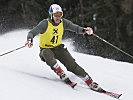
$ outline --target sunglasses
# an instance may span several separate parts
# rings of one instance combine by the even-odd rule
[[[63,15],[63,13],[61,12],[55,12],[57,13],[53,13],[53,17],[62,17]]]

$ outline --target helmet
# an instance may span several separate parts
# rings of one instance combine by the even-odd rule
[[[49,9],[49,15],[52,20],[53,16],[53,13],[60,12],[62,13],[62,17],[63,16],[63,12],[61,7],[60,6],[56,4],[52,4]]]

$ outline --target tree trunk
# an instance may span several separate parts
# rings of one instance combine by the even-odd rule
[[[83,0],[79,0],[80,2],[80,14],[81,20],[81,24],[84,25],[84,15],[83,4]]]

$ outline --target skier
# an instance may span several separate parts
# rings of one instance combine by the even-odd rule
[[[70,80],[57,62],[57,58],[67,69],[67,70],[73,73],[82,79],[92,90],[97,91],[99,92],[101,89],[97,83],[92,80],[92,79],[86,71],[76,63],[74,58],[71,55],[67,49],[68,48],[64,48],[64,44],[62,44],[62,37],[64,33],[65,30],[68,30],[76,32],[77,34],[81,34],[86,35],[84,34],[91,35],[93,34],[93,31],[91,27],[84,28],[78,25],[74,24],[70,21],[64,18],[63,17],[63,13],[62,9],[59,5],[55,4],[52,4],[49,9],[49,16],[48,18],[43,20],[35,27],[29,32],[27,36],[27,40],[25,44],[26,47],[27,45],[30,49],[33,45],[33,38],[37,35],[39,34],[40,38],[40,44],[39,42],[40,49],[40,53],[39,55],[42,61],[46,62],[47,65],[51,67],[51,68],[60,78],[62,80],[71,86],[74,87],[76,84]]]

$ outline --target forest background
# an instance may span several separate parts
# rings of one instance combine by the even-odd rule
[[[0,0],[0,34],[3,34],[9,31],[11,31],[17,29],[31,29],[37,25],[41,20],[45,19],[49,16],[48,11],[51,4],[55,3],[59,4],[62,8],[64,13],[63,12],[63,17],[70,20],[74,23],[84,27],[90,26],[94,29],[95,33],[109,42],[123,50],[131,55],[133,55],[133,0]],[[107,44],[93,36],[89,36],[86,38],[83,36],[72,33],[67,31],[64,37],[65,39],[70,38],[73,42],[74,47],[75,45],[75,51],[88,54],[100,56],[107,58],[116,60],[129,62],[133,63],[133,58],[129,57],[121,52],[113,48]]]

